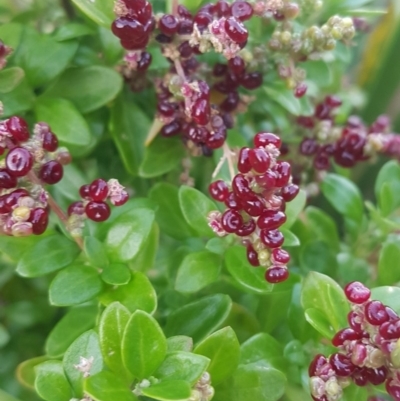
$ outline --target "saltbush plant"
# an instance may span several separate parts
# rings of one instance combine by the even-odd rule
[[[400,43],[399,4],[365,0],[218,0],[210,4],[195,0],[34,0],[30,2],[0,1],[0,401],[44,400],[49,401],[299,401],[400,400],[400,268],[400,195],[400,137],[385,110],[396,118],[392,98],[400,80],[396,49]]]

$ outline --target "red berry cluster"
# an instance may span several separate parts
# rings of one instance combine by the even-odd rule
[[[360,282],[351,282],[345,288],[345,295],[351,303],[351,310],[348,315],[348,322],[350,327],[340,330],[332,340],[332,344],[340,350],[327,358],[322,355],[316,355],[309,368],[310,384],[312,397],[316,401],[329,401],[338,400],[342,393],[342,389],[352,381],[359,386],[386,384],[386,390],[396,401],[400,401],[400,351],[399,347],[400,331],[400,317],[389,307],[384,305],[379,301],[370,299],[371,291]]]
[[[342,167],[351,168],[361,161],[367,160],[372,155],[378,152],[390,154],[389,148],[393,150],[393,136],[389,135],[381,135],[388,132],[390,126],[390,122],[387,116],[379,116],[375,122],[370,126],[366,126],[360,118],[356,116],[349,117],[344,127],[337,126],[334,121],[334,112],[342,103],[340,99],[335,96],[327,96],[324,100],[316,106],[314,116],[307,117],[303,115],[297,119],[297,123],[306,130],[305,135],[307,135],[300,144],[299,151],[303,156],[312,157],[313,167],[318,170],[328,170],[331,165],[331,160]]]
[[[129,197],[129,195],[116,179],[111,179],[107,182],[102,179],[96,179],[90,184],[82,185],[79,191],[82,200],[71,204],[68,209],[68,215],[73,216],[73,220],[76,224],[76,217],[80,220],[86,217],[96,222],[101,222],[107,220],[111,213],[109,205],[105,202],[108,200],[115,206],[120,206],[126,203]]]
[[[70,154],[63,148],[58,148],[58,140],[47,124],[43,123],[36,124],[33,137],[30,135],[27,123],[22,117],[14,116],[10,118],[0,122],[0,154],[6,153],[0,169],[0,224],[2,232],[8,235],[21,236],[33,234],[42,234],[46,229],[48,222],[48,207],[47,203],[48,195],[41,185],[45,184],[54,184],[60,181],[63,175],[63,164],[70,163]]]
[[[209,191],[212,198],[225,204],[227,208],[222,214],[218,212],[211,212],[209,216],[209,226],[219,235],[236,234],[247,248],[247,256],[249,263],[253,266],[262,266],[267,267],[265,277],[268,282],[273,283],[281,282],[287,279],[289,274],[286,266],[290,259],[289,253],[281,248],[284,242],[284,235],[277,229],[286,221],[285,204],[295,198],[299,191],[299,187],[291,183],[291,167],[288,162],[277,160],[281,143],[280,138],[274,134],[266,132],[259,132],[254,139],[254,148],[242,148],[239,153],[237,166],[239,173],[233,177],[231,186],[221,180],[216,181],[210,184]]]

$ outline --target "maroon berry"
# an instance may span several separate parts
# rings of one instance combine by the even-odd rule
[[[260,231],[260,238],[263,243],[268,247],[272,249],[281,247],[284,241],[284,237],[282,233],[278,230],[268,230],[264,229]]]
[[[144,25],[137,20],[130,17],[121,17],[117,19],[112,23],[112,32],[118,37],[123,40],[130,41],[134,43],[139,43],[145,35]]]
[[[370,324],[378,326],[385,322],[389,320],[389,316],[386,310],[384,305],[379,301],[369,301],[365,306],[365,317],[366,319]]]
[[[332,340],[332,344],[336,347],[340,347],[340,346],[344,345],[345,341],[351,341],[358,340],[362,338],[362,334],[353,330],[350,328],[345,328],[336,333]]]
[[[335,353],[331,355],[329,360],[331,365],[337,376],[342,377],[347,377],[351,375],[355,370],[356,366],[352,364],[351,360],[346,356],[342,354],[336,353]]]
[[[259,175],[256,176],[255,179],[258,185],[262,186],[263,188],[268,189],[276,187],[276,183],[277,175],[274,171],[268,170],[265,174]]]
[[[251,167],[249,156],[250,148],[245,147],[240,149],[238,160],[238,164],[237,164],[239,172],[243,174],[249,173],[252,167],[252,165]]]
[[[237,107],[239,105],[240,99],[239,93],[236,91],[232,91],[234,92],[229,92],[227,96],[224,100],[220,105],[220,109],[223,111],[228,113],[234,111]]]
[[[253,90],[261,86],[263,81],[263,77],[261,73],[259,72],[250,72],[252,73],[247,73],[243,75],[240,80],[240,84],[246,89],[251,90]]]
[[[270,157],[269,155],[264,149],[260,148],[257,148],[249,150],[248,157],[249,155],[249,161],[252,167],[255,172],[262,174],[266,172],[269,168],[270,166]]]
[[[159,21],[159,28],[163,34],[168,35],[173,35],[177,32],[178,28],[178,21],[176,17],[170,14],[164,14]]]
[[[289,274],[289,270],[285,267],[279,266],[272,266],[266,271],[265,276],[266,281],[273,284],[279,283],[284,281],[288,278]]]
[[[260,229],[271,230],[275,229],[279,227],[283,224],[284,224],[286,220],[286,216],[282,211],[268,210],[264,210],[260,216],[257,222],[257,224]]]
[[[0,190],[3,189],[8,189],[15,188],[17,185],[17,178],[13,175],[12,175],[5,169],[0,169]]]
[[[19,198],[29,196],[29,192],[25,189],[21,188],[19,188],[6,195],[5,203],[4,207],[9,211],[10,211],[17,205]]]
[[[230,17],[226,19],[224,26],[225,26],[225,30],[230,39],[238,44],[246,42],[248,37],[248,32],[242,22],[233,17]]]
[[[98,202],[90,201],[86,206],[85,211],[88,218],[96,222],[100,222],[104,221],[108,219],[110,215],[110,209],[108,205],[104,202]]]
[[[316,106],[314,116],[315,114],[315,117],[319,119],[319,120],[330,119],[331,107],[330,107],[324,103],[321,103]]]
[[[314,138],[304,138],[302,142],[300,144],[300,152],[302,155],[309,156],[316,154],[319,148],[318,144]]]
[[[309,373],[309,377],[318,376],[322,367],[328,362],[325,356],[321,354],[317,354],[312,361],[309,366],[308,373]]]
[[[282,188],[281,195],[284,200],[284,201],[288,202],[292,200],[296,197],[300,190],[298,186],[294,184],[290,184]]]
[[[167,137],[173,136],[179,134],[181,131],[181,124],[179,120],[173,120],[173,121],[163,126],[161,130],[161,135]]]
[[[180,4],[179,3],[177,10],[179,16],[185,19],[191,19],[192,17],[192,15],[186,7]]]
[[[179,22],[178,30],[178,34],[183,35],[191,34],[193,30],[193,21],[188,19],[184,19]]]
[[[254,249],[252,245],[248,245],[247,248],[247,258],[249,262],[252,266],[257,267],[260,265],[258,257],[258,254]]]
[[[158,111],[162,116],[167,117],[171,117],[175,114],[176,108],[175,109],[175,104],[167,101],[162,101],[158,103],[157,108]]]
[[[243,218],[237,211],[229,209],[223,213],[221,219],[221,224],[224,230],[229,233],[233,233],[240,228],[243,224]]]
[[[186,42],[182,42],[178,47],[178,50],[181,57],[183,58],[187,58],[193,55],[193,50],[188,41],[184,41]]]
[[[319,151],[316,156],[313,162],[313,165],[315,169],[320,170],[328,170],[330,166],[330,162],[328,154],[322,151]]]
[[[142,52],[141,57],[138,62],[137,65],[137,71],[142,72],[146,71],[149,67],[151,64],[152,60],[152,56],[150,53],[146,52]]]
[[[289,163],[285,161],[278,161],[275,167],[275,170],[277,174],[276,184],[274,184],[278,187],[282,187],[287,186],[291,175],[291,167]]]
[[[194,17],[193,21],[197,26],[200,32],[203,32],[213,20],[212,16],[208,13],[204,12],[200,12]]]
[[[398,321],[388,321],[382,324],[379,328],[379,333],[383,339],[388,340],[398,339],[400,336],[400,320],[396,320]]]
[[[191,111],[191,115],[193,119],[197,124],[201,125],[205,125],[209,122],[211,110],[210,111],[210,106],[209,102],[205,99],[198,99],[193,105]]]
[[[55,184],[59,182],[62,178],[63,176],[63,168],[61,164],[56,161],[52,160],[44,164],[41,168],[39,172],[39,178],[44,182],[48,184]]]
[[[359,315],[355,312],[354,311],[350,311],[348,314],[347,319],[350,327],[355,331],[359,333],[363,333],[363,331],[361,323],[361,319]]]
[[[271,258],[274,264],[281,264],[285,265],[290,262],[290,257],[289,253],[281,248],[276,248],[274,249],[273,249],[271,254]]]
[[[366,375],[371,384],[376,385],[376,386],[381,384],[384,383],[387,377],[388,372],[386,367],[385,366],[381,366],[381,367],[375,369],[369,368],[366,369]]]
[[[80,193],[81,198],[89,200],[91,199],[90,196],[90,185],[88,184],[81,186],[79,190],[79,195]]]
[[[227,185],[224,181],[221,180],[217,180],[209,185],[209,192],[212,198],[217,201],[222,202],[226,200],[228,198],[229,194],[229,189]]]
[[[332,95],[328,95],[325,99],[325,104],[331,108],[335,108],[341,106],[342,102],[337,96]]]
[[[1,195],[0,198],[0,214],[5,214],[10,212],[10,211],[6,203],[6,201],[8,196],[7,194],[5,195]]]
[[[28,221],[32,224],[32,230],[33,234],[38,235],[42,234],[46,229],[48,224],[48,213],[45,209],[41,208],[37,208],[32,210]]]
[[[68,207],[68,212],[67,210],[68,216],[70,216],[73,214],[79,215],[83,215],[85,212],[85,207],[82,201],[78,201],[73,203]]]
[[[232,16],[242,21],[243,21],[247,20],[251,18],[253,14],[253,9],[251,5],[248,2],[244,1],[235,1],[231,6],[231,12]]]
[[[159,34],[155,37],[156,41],[162,44],[167,44],[172,43],[173,38],[169,36],[162,33],[160,34]]]
[[[108,186],[106,181],[102,179],[96,179],[90,184],[89,189],[89,195],[92,200],[98,202],[106,200],[106,199],[108,195]]]
[[[281,146],[282,142],[280,138],[276,135],[272,133],[266,132],[260,132],[255,135],[254,140],[254,145],[257,147],[264,147],[268,145],[274,145],[278,150]]]
[[[303,116],[299,116],[296,121],[299,125],[305,128],[310,129],[314,128],[315,124],[313,117]]]
[[[253,219],[250,219],[248,222],[243,224],[240,228],[236,230],[236,235],[243,237],[251,235],[255,230],[256,229],[256,225]]]
[[[230,7],[229,3],[223,0],[219,0],[215,5],[215,6],[214,10],[217,15],[219,18],[224,17],[230,16]]]
[[[208,133],[206,140],[206,145],[211,149],[217,149],[221,147],[222,147],[225,142],[227,135],[226,129],[223,127]]]
[[[21,142],[27,141],[29,138],[29,131],[27,123],[23,118],[16,116],[14,116],[5,121],[5,127],[7,131],[11,134],[16,141]]]
[[[355,372],[353,373],[352,378],[355,384],[358,386],[362,387],[367,385],[368,384],[368,380],[366,370],[366,368],[356,368]]]
[[[42,144],[43,148],[44,149],[49,152],[54,152],[58,147],[58,140],[57,138],[52,132],[48,131],[43,134]]]
[[[112,199],[111,200],[114,206],[121,206],[127,202],[129,198],[129,193],[123,190],[120,195],[119,199],[118,200]]]
[[[224,76],[227,73],[228,67],[226,64],[216,63],[213,68],[213,75],[216,77],[220,77]]]
[[[231,58],[228,62],[229,69],[237,76],[239,76],[244,72],[245,68],[245,63],[243,59],[239,56],[234,56],[236,57]]]
[[[294,93],[295,97],[299,98],[303,97],[306,93],[308,88],[306,84],[304,83],[300,83],[295,89]]]
[[[144,0],[122,0],[125,4],[128,10],[130,15],[137,19],[142,23],[144,24],[149,20],[150,20],[152,13],[152,7],[150,3],[148,1]]]
[[[355,304],[361,304],[367,301],[371,295],[371,291],[365,286],[361,283],[356,281],[348,284],[346,286],[344,290],[346,296],[349,301]]]
[[[27,149],[20,147],[15,147],[7,153],[6,162],[6,167],[9,172],[13,175],[17,177],[21,177],[26,175],[31,169],[33,164],[33,157]]]
[[[251,216],[255,217],[260,216],[264,209],[264,206],[262,202],[255,196],[254,198],[250,199],[243,199],[241,203],[243,210],[245,211]]]
[[[236,210],[241,210],[242,208],[237,196],[232,192],[230,192],[224,203],[228,208]]]
[[[399,401],[400,399],[400,383],[396,380],[391,378],[386,381],[385,388],[389,395],[393,397],[395,401]]]
[[[389,316],[389,321],[395,321],[399,320],[399,317],[397,313],[391,308],[387,306],[385,306],[385,308]]]
[[[245,199],[252,199],[255,195],[251,189],[249,188],[249,184],[246,178],[242,174],[238,174],[233,178],[232,183],[232,187],[235,194],[239,197]]]

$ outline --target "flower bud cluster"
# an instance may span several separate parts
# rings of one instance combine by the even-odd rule
[[[338,352],[333,354],[328,358],[322,355],[317,355],[313,360],[309,368],[311,395],[315,401],[338,401],[341,397],[343,388],[349,385],[351,381],[360,386],[385,384],[387,392],[392,396],[395,401],[400,401],[400,317],[389,307],[384,305],[379,301],[370,299],[371,291],[360,282],[351,282],[345,288],[345,294],[351,305],[351,310],[348,315],[349,327],[339,331],[332,340],[332,344],[338,348]]]
[[[0,154],[5,154],[5,158],[0,163],[0,227],[2,232],[7,235],[18,236],[38,235],[43,233],[47,227],[48,221],[48,194],[44,188],[45,184],[54,184],[60,181],[63,175],[63,165],[69,163],[71,159],[68,151],[64,148],[59,148],[57,138],[46,123],[38,123],[34,128],[34,132],[31,137],[27,123],[22,117],[14,116],[0,122]]]
[[[249,263],[253,266],[262,266],[267,268],[265,276],[266,280],[271,283],[282,282],[288,278],[287,264],[290,259],[289,253],[281,248],[284,242],[284,234],[277,229],[286,221],[285,204],[295,198],[300,188],[292,183],[291,168],[289,162],[277,160],[280,154],[281,139],[273,133],[261,132],[254,137],[254,148],[242,148],[239,153],[237,166],[239,173],[233,177],[231,185],[219,180],[210,184],[209,189],[212,198],[225,204],[226,210],[222,213],[215,211],[210,213],[208,217],[210,226],[217,235],[222,236],[230,234],[235,234],[247,248],[247,256]]]

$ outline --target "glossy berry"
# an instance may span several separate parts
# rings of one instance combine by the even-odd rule
[[[389,395],[393,397],[395,401],[399,401],[400,399],[400,383],[397,381],[393,379],[388,379],[386,382],[385,388]]]
[[[283,187],[287,185],[291,176],[291,167],[289,163],[285,161],[278,161],[275,167],[275,170],[277,174],[277,177],[275,185],[278,187]]]
[[[263,229],[260,233],[260,238],[261,240],[267,247],[272,248],[277,248],[281,247],[284,241],[284,237],[282,233],[280,231],[276,230],[267,230]]]
[[[3,189],[8,189],[15,188],[17,185],[17,178],[5,169],[0,169],[0,190]]]
[[[191,115],[193,119],[197,124],[201,125],[205,125],[209,122],[211,110],[210,109],[210,105],[208,101],[204,99],[198,99],[193,105],[191,111]]]
[[[300,144],[300,149],[299,149],[301,154],[307,156],[315,155],[319,149],[319,145],[318,144],[314,138],[304,138],[302,142]]]
[[[79,215],[83,215],[85,212],[85,207],[82,201],[79,201],[75,202],[70,205],[69,205],[67,213],[68,213],[68,216],[71,216],[73,214]]]
[[[31,154],[27,149],[20,147],[15,147],[7,153],[6,162],[6,167],[9,172],[16,177],[20,177],[24,176],[31,170],[33,163],[33,158]]]
[[[142,72],[143,72],[147,70],[151,64],[152,60],[152,56],[150,53],[146,52],[142,52],[141,57],[138,62],[137,65],[137,71]]]
[[[17,205],[18,201],[21,197],[24,197],[29,196],[29,192],[25,189],[21,188],[19,188],[6,195],[4,196],[6,196],[4,208],[8,211],[10,211]]]
[[[168,137],[176,135],[180,133],[181,131],[181,122],[180,124],[179,120],[173,120],[173,121],[163,126],[161,130],[161,135]]]
[[[336,333],[332,340],[332,344],[336,347],[338,347],[344,345],[346,341],[351,341],[358,340],[362,338],[362,334],[353,330],[349,328],[345,328]]]
[[[86,206],[85,211],[88,218],[96,222],[100,222],[104,221],[108,219],[110,215],[110,209],[108,205],[104,202],[98,202],[90,201]]]
[[[344,289],[345,294],[348,300],[353,303],[357,304],[361,304],[367,301],[371,295],[371,291],[365,286],[361,283],[356,281],[354,282],[348,283]]]
[[[232,187],[235,194],[239,197],[245,199],[250,199],[254,198],[254,194],[252,190],[249,188],[249,184],[246,178],[241,174],[237,174],[233,179],[232,183]]]
[[[255,179],[258,185],[259,185],[267,189],[276,187],[276,183],[277,175],[274,171],[268,170],[265,174],[259,175],[256,176]]]
[[[359,333],[362,333],[363,331],[361,323],[361,319],[359,315],[355,312],[354,311],[350,311],[348,314],[347,319],[350,327],[355,331]]]
[[[159,28],[163,34],[168,35],[173,35],[177,32],[178,28],[178,23],[179,23],[176,17],[170,14],[164,14],[159,21]]]
[[[129,195],[126,191],[122,191],[118,200],[112,199],[110,199],[113,205],[116,206],[121,206],[125,204],[128,200],[129,199]]]
[[[303,97],[306,93],[308,88],[306,84],[305,83],[301,83],[295,88],[294,93],[295,97],[299,98]]]
[[[226,19],[225,24],[225,30],[230,39],[235,42],[239,44],[246,42],[248,37],[248,32],[244,25],[238,20],[234,17],[230,17]]]
[[[300,188],[296,185],[294,184],[290,184],[282,188],[281,195],[284,200],[284,201],[288,202],[292,200],[296,197],[299,192]]]
[[[244,211],[245,211],[251,216],[255,217],[259,216],[263,212],[264,206],[260,199],[259,200],[256,196],[253,198],[247,199],[243,199],[241,202],[242,207]]]
[[[250,148],[245,147],[240,149],[238,160],[238,169],[240,173],[245,174],[249,172],[250,172],[251,168],[252,168],[249,157]]]
[[[240,210],[242,209],[241,203],[236,195],[232,192],[230,192],[224,203],[229,209]]]
[[[27,123],[23,118],[16,116],[14,116],[5,121],[5,126],[6,130],[10,133],[15,140],[19,142],[24,142],[28,140],[29,138],[29,131]]]
[[[263,79],[262,74],[258,72],[250,72],[252,73],[247,73],[243,75],[243,76],[240,80],[241,85],[246,89],[250,90],[254,90],[262,85]]]
[[[319,374],[321,369],[327,362],[327,360],[325,356],[321,354],[317,354],[314,358],[309,366],[308,372],[310,377],[315,376]]]
[[[266,172],[269,169],[270,165],[270,159],[269,155],[264,149],[260,148],[254,148],[256,149],[251,149],[248,154],[249,156],[249,161],[251,166],[254,171],[261,174]]]
[[[44,164],[40,169],[39,174],[39,178],[44,182],[48,184],[55,184],[57,183],[62,179],[63,175],[63,168],[61,164],[56,161],[52,160]]]
[[[248,245],[247,248],[247,258],[249,262],[252,266],[256,267],[260,265],[257,252],[254,249],[252,245]]]
[[[240,99],[239,93],[235,91],[231,92],[229,92],[227,96],[224,100],[220,105],[220,109],[223,111],[228,113],[234,111],[237,107],[239,105]]]
[[[270,282],[268,283],[276,284],[284,281],[288,278],[289,274],[288,269],[284,267],[280,266],[273,266],[267,270],[265,274],[266,281]]]
[[[237,230],[243,225],[243,221],[242,217],[238,212],[234,210],[229,209],[223,213],[221,219],[221,224],[224,230],[229,233],[233,233]]]
[[[373,300],[375,301],[369,301],[365,306],[365,317],[366,319],[370,324],[378,326],[385,322],[389,320],[389,316],[384,306],[381,302]]]
[[[45,209],[41,208],[37,208],[32,210],[28,221],[33,224],[32,225],[32,230],[33,234],[38,235],[42,234],[46,229],[48,224],[48,213]]]
[[[209,13],[205,12],[200,12],[194,17],[193,21],[197,26],[200,32],[203,32],[208,26],[212,21],[213,18],[212,17]]]
[[[49,132],[45,132],[43,135],[42,143],[43,149],[49,152],[54,152],[58,147],[58,140],[57,138],[52,132],[48,131]]]
[[[222,147],[225,142],[227,135],[226,129],[224,128],[220,128],[208,133],[207,137],[206,138],[206,145],[211,149],[217,149],[221,147]]]
[[[256,227],[256,225],[253,219],[250,219],[248,222],[244,223],[241,227],[236,230],[236,234],[241,237],[249,236],[250,235],[255,231]]]
[[[121,17],[117,19],[112,23],[112,32],[118,37],[123,40],[130,41],[134,41],[134,43],[139,43],[145,35],[144,27],[138,20],[128,17]]]
[[[254,145],[257,147],[264,147],[268,145],[274,145],[278,150],[281,146],[282,142],[280,138],[276,135],[272,133],[266,132],[259,132],[254,138]]]
[[[108,186],[106,181],[102,179],[96,179],[90,184],[89,189],[89,195],[91,200],[98,202],[103,201],[107,198],[108,194]]]
[[[244,1],[236,1],[231,5],[231,9],[230,9],[232,16],[242,21],[243,21],[247,20],[251,18],[253,14],[253,9],[251,5],[248,2]]]
[[[271,258],[274,264],[281,264],[286,265],[290,260],[290,256],[288,252],[280,248],[276,248],[274,249],[273,249],[271,254]]]
[[[88,184],[81,186],[79,190],[79,195],[80,193],[81,198],[89,200],[90,199],[90,191],[89,193],[90,185]]]
[[[224,17],[226,17],[230,15],[230,7],[229,3],[223,0],[220,0],[216,2],[214,12],[215,10],[215,12],[219,18]]]
[[[236,75],[238,76],[244,72],[245,68],[245,64],[244,60],[240,57],[238,56],[234,56],[236,57],[231,58],[228,62],[229,69]]]
[[[286,220],[286,215],[281,211],[277,211],[268,209],[263,211],[257,222],[258,227],[262,229],[271,230],[275,229],[279,227],[283,224],[284,224]]]
[[[224,181],[221,180],[217,180],[209,185],[209,192],[212,198],[217,201],[222,202],[226,200],[228,198],[229,194],[229,189],[227,185]]]
[[[347,377],[351,375],[355,370],[356,366],[352,364],[351,360],[346,356],[342,354],[336,353],[332,354],[329,360],[331,365],[337,376],[342,377]]]
[[[367,378],[371,384],[376,385],[376,386],[381,384],[384,383],[387,377],[388,371],[386,367],[385,366],[381,366],[381,367],[375,369],[371,369],[371,368],[366,369],[366,374]]]

